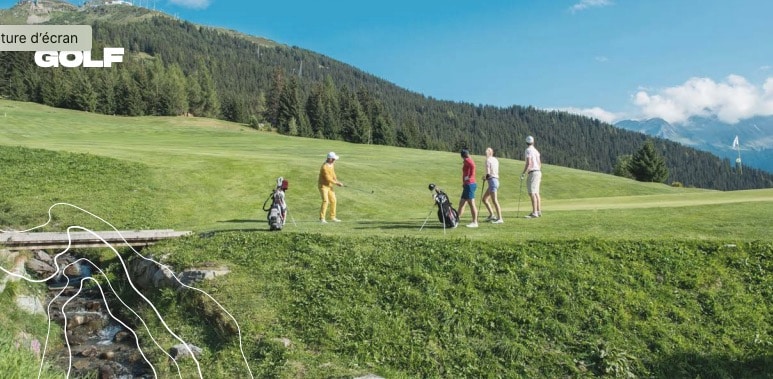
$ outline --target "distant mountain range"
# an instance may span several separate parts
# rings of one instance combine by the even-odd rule
[[[645,120],[625,120],[615,123],[616,127],[666,139],[691,147],[709,152],[734,163],[739,153],[732,147],[735,136],[739,138],[740,151],[743,165],[760,169],[773,173],[773,116],[748,118],[735,124],[725,123],[715,118],[693,117],[683,124],[672,124],[660,118],[656,118]]]

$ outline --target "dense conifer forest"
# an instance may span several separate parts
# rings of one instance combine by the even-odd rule
[[[49,24],[92,24],[94,36],[93,54],[98,60],[103,47],[125,47],[124,62],[110,69],[38,68],[31,52],[0,52],[0,97],[92,112],[125,116],[156,115],[187,115],[221,118],[290,135],[456,152],[464,146],[481,155],[489,145],[502,157],[522,159],[525,135],[534,135],[545,163],[598,172],[612,173],[618,160],[641,149],[649,137],[642,134],[623,130],[594,119],[558,111],[547,111],[525,106],[499,107],[439,100],[406,90],[349,65],[307,50],[227,30],[201,26],[142,8],[123,6],[100,6],[55,13]],[[729,161],[666,140],[656,139],[653,146],[664,158],[669,173],[665,182],[712,189],[729,190],[773,187],[773,175],[747,167],[740,176]]]

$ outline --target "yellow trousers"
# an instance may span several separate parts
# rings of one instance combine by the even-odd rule
[[[329,204],[330,206],[330,219],[336,219],[336,196],[334,192],[332,187],[326,186],[322,186],[318,188],[322,198],[322,202],[320,210],[320,219],[323,220],[325,219],[325,214]]]

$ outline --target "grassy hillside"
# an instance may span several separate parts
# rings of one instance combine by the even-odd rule
[[[299,234],[226,233],[191,238],[152,248],[154,254],[168,254],[178,266],[199,265],[202,260],[228,262],[234,273],[206,287],[231,310],[251,342],[246,352],[259,376],[298,377],[351,377],[373,371],[390,378],[444,377],[449,378],[513,377],[534,378],[583,377],[621,377],[690,378],[701,377],[770,378],[772,336],[770,298],[773,293],[770,257],[773,245],[752,243],[731,246],[720,243],[657,241],[610,242],[598,240],[507,242],[409,238],[339,237]],[[211,321],[193,309],[203,309],[184,294],[157,298],[179,312],[167,319],[197,342],[208,341],[201,329]],[[210,345],[206,366],[232,370],[232,375],[243,376],[246,369],[234,352],[234,336]],[[275,342],[283,337],[293,342],[290,348]]]
[[[505,224],[442,231],[426,186],[431,181],[445,188],[453,198],[459,197],[461,158],[456,154],[287,137],[210,119],[159,117],[125,118],[90,114],[0,100],[0,229],[23,229],[42,223],[51,204],[66,201],[90,210],[121,228],[172,228],[198,231],[197,235],[145,249],[144,254],[166,257],[175,268],[223,264],[233,272],[203,285],[237,320],[242,331],[244,351],[255,377],[307,378],[352,377],[373,372],[388,378],[457,377],[690,377],[770,378],[772,336],[770,299],[773,294],[773,241],[768,230],[773,221],[773,189],[729,192],[670,187],[548,165],[544,169],[544,218],[523,220],[529,201],[518,196],[521,161],[501,159]],[[204,350],[202,365],[207,378],[248,377],[234,328],[210,300],[188,291],[147,292],[175,332]],[[318,224],[316,176],[327,150],[341,155],[336,172],[350,186],[338,189],[342,224]],[[292,221],[283,232],[266,233],[265,213],[259,209],[279,174],[290,179],[289,201]],[[107,227],[69,208],[55,207],[53,230],[76,224],[103,230]],[[164,347],[174,342],[160,327],[150,308],[140,309]],[[148,349],[162,375],[175,375],[162,353]],[[114,255],[100,252],[88,254],[106,267],[117,267]],[[8,330],[35,329],[10,316]],[[183,367],[184,378],[197,373],[190,362]],[[8,345],[0,334],[0,351]],[[418,231],[429,213],[427,228]]]
[[[457,154],[288,137],[254,130],[235,124],[210,119],[165,117],[122,118],[56,109],[29,103],[0,101],[0,115],[5,126],[0,134],[0,144],[89,154],[117,159],[134,168],[121,170],[123,176],[114,188],[114,202],[93,194],[95,178],[83,174],[82,188],[70,187],[81,196],[67,196],[57,190],[31,192],[21,188],[5,202],[21,203],[39,219],[45,220],[46,209],[56,201],[69,201],[115,221],[122,228],[158,227],[196,230],[265,228],[265,214],[260,208],[279,175],[291,180],[288,200],[293,223],[285,231],[351,234],[436,235],[440,226],[432,209],[433,204],[426,186],[431,182],[445,189],[456,203],[460,192],[461,160]],[[502,185],[500,196],[506,221],[504,225],[488,225],[473,231],[464,228],[448,231],[448,235],[474,238],[609,237],[613,238],[674,236],[688,238],[712,239],[730,236],[747,239],[768,238],[766,228],[773,216],[773,190],[720,192],[636,182],[622,178],[547,165],[544,172],[543,195],[545,218],[534,220],[515,219],[530,207],[526,193],[519,194],[521,161],[501,159]],[[349,186],[337,189],[341,225],[317,225],[319,199],[315,179],[327,151],[334,150],[342,157],[336,165],[337,174]],[[142,219],[125,215],[145,213],[130,208],[152,203],[152,214]],[[7,188],[14,188],[19,179],[6,175]],[[429,213],[428,230],[418,231]],[[475,160],[482,167],[483,157],[476,155]],[[463,222],[469,221],[469,211],[463,217]]]
[[[246,36],[237,32],[201,26],[139,7],[104,6],[52,13],[50,23],[65,24],[93,24],[95,49],[104,46],[122,46],[127,49],[124,62],[115,70],[76,70],[41,68],[34,65],[30,52],[0,54],[0,95],[8,98],[106,114],[135,115],[178,115],[187,112],[246,123],[266,121],[290,135],[290,121],[294,116],[298,134],[357,142],[366,141],[444,151],[456,151],[463,145],[480,152],[491,144],[503,157],[521,157],[523,148],[522,141],[527,134],[535,136],[550,163],[589,171],[610,172],[618,158],[636,152],[647,137],[639,133],[623,130],[587,117],[514,105],[506,108],[436,100],[404,89],[344,63],[301,48],[284,46],[258,37]],[[729,161],[665,140],[656,140],[656,149],[665,156],[670,175],[667,181],[719,190],[773,188],[773,175],[748,168],[743,176],[735,175]],[[273,110],[279,95],[295,85],[289,80],[302,64],[304,73],[297,78],[297,92],[292,106],[299,114],[279,114]],[[189,87],[187,102],[171,88]],[[349,104],[364,111],[332,110]],[[24,12],[28,7],[17,7],[5,14]],[[325,107],[313,106],[319,100]]]

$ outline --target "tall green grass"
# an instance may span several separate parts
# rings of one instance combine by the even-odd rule
[[[0,372],[4,378],[37,378],[40,370],[42,356],[44,352],[47,329],[47,322],[45,317],[31,314],[16,307],[15,298],[19,295],[39,294],[40,288],[22,281],[8,281],[0,294],[0,326]],[[40,378],[60,378],[62,373],[54,368],[50,357],[60,348],[61,338],[61,329],[53,324],[48,349],[45,353],[49,359],[43,365]],[[4,267],[8,267],[9,263],[0,257],[0,262]],[[6,278],[0,277],[0,283]]]
[[[744,243],[653,241],[621,242],[596,240],[508,242],[409,238],[346,237],[230,232],[185,239],[151,249],[153,253],[168,255],[177,266],[189,266],[203,259],[229,263],[234,273],[207,286],[242,323],[243,332],[264,342],[289,337],[294,346],[250,344],[248,355],[261,345],[270,354],[252,361],[262,372],[281,377],[332,377],[375,372],[388,377],[522,377],[537,378],[576,377],[768,377],[773,343],[772,310],[768,300],[773,293],[773,246],[769,243]],[[211,320],[180,311],[175,324],[204,346],[208,337],[199,333]],[[212,364],[229,353],[221,351],[210,356]],[[185,304],[190,295],[182,294],[171,304]],[[224,339],[233,355],[234,337]],[[320,358],[331,363],[320,365]]]

